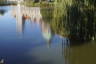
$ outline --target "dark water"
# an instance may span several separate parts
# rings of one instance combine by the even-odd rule
[[[96,42],[92,41],[94,42],[87,42],[87,44],[84,44],[79,46],[75,46],[70,48],[70,61],[69,59],[70,64],[96,64]]]
[[[37,15],[36,17],[32,11],[29,13],[33,14],[33,17],[35,16],[35,18],[30,18],[32,19],[30,20],[29,18],[25,20],[23,19],[22,21],[22,17],[20,13],[20,12],[24,12],[20,10],[20,7],[7,6],[3,6],[1,7],[0,8],[0,59],[4,59],[4,63],[7,64],[96,64],[96,43],[94,41],[89,43],[78,46],[73,46],[69,47],[69,39],[65,37],[59,36],[61,35],[51,33],[51,30],[50,25],[43,21],[42,14],[38,13]],[[37,7],[35,8],[34,8],[31,10],[38,9],[37,12],[39,12],[39,8]],[[41,15],[41,16],[37,16],[39,15]]]

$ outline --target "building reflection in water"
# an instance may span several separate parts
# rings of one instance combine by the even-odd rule
[[[23,24],[22,17],[20,4],[18,4],[17,6],[16,17],[17,22],[16,20],[17,31],[18,33],[22,33],[23,28],[22,30],[23,26]]]
[[[12,14],[16,19],[16,29],[19,34],[22,34],[25,21],[26,20],[23,20],[21,11],[21,7],[19,3],[15,8],[14,6],[12,10]]]
[[[17,32],[20,34],[22,34],[24,30],[25,22],[28,18],[30,21],[31,22],[35,22],[35,23],[40,25],[42,33],[43,36],[45,40],[49,41],[51,37],[51,31],[49,25],[43,22],[45,21],[42,20],[42,16],[40,12],[40,8],[38,7],[28,7],[20,6],[20,4],[18,4],[16,8],[15,6],[13,10],[12,9],[12,14],[16,19],[16,27],[17,25],[16,29],[17,27]]]
[[[52,37],[52,35],[50,27],[48,23],[45,23],[41,18],[41,24],[40,22],[41,27],[42,35],[46,42],[47,42],[48,46],[49,48],[51,43]]]
[[[12,14],[16,19],[17,32],[21,34],[23,33],[24,29],[25,22],[28,18],[30,21],[31,22],[35,22],[39,23],[41,18],[42,18],[41,14],[40,13],[40,8],[38,7],[30,7],[22,6],[19,4],[18,3],[17,7],[13,7]]]
[[[50,25],[44,22],[42,16],[40,12],[40,8],[36,7],[27,7],[21,6],[18,4],[16,8],[15,6],[12,12],[12,14],[16,19],[16,27],[17,25],[16,29],[17,27],[17,31],[20,35],[21,34],[24,32],[25,23],[27,19],[31,20],[29,21],[33,23],[33,22],[39,25],[41,29],[42,35],[44,39],[45,40],[48,47],[49,48],[50,48],[52,43],[61,43],[60,47],[62,48],[60,48],[61,52],[61,56],[62,55],[64,59],[64,63],[67,64],[68,64],[68,62],[69,56],[68,58],[69,54],[69,48],[70,50],[69,46],[69,42],[70,43],[68,38],[65,38],[56,34],[53,35],[51,32]]]

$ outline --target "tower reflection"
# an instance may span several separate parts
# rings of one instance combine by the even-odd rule
[[[45,21],[41,20],[41,29],[43,38],[46,40],[48,46],[49,48],[51,44],[52,36],[51,29],[49,24],[44,22]]]

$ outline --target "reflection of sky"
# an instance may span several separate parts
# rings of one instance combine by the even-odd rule
[[[3,38],[4,36],[5,39],[5,36],[2,35],[8,35],[9,35],[16,32],[13,31],[17,31],[15,29],[15,19],[12,19],[10,15],[9,16],[10,12],[9,10],[9,12],[4,15],[5,16],[0,17],[0,36],[1,34]],[[13,27],[13,28],[12,29],[12,27]]]
[[[64,64],[64,60],[65,60],[62,56],[62,42],[56,39],[59,39],[59,36],[58,35],[53,37],[53,38],[50,48],[47,47],[48,42],[45,42],[45,41],[42,35],[41,26],[38,24],[34,22],[28,22],[28,20],[26,20],[24,34],[20,36],[16,33],[16,20],[15,18],[11,16],[11,11],[8,11],[8,12],[3,15],[5,16],[0,17],[0,57],[1,59],[1,55],[5,60],[6,64]]]

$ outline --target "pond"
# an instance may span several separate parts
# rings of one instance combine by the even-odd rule
[[[42,16],[41,9],[40,7],[29,7],[17,5],[18,6],[0,6],[0,57],[1,61],[2,59],[4,60],[4,64],[96,64],[96,60],[95,62],[96,56],[96,45],[95,41],[93,41],[89,43],[81,45],[75,46],[69,46],[70,44],[70,39],[69,41],[68,37],[64,37],[61,35],[54,33],[51,29],[50,24],[44,21]],[[43,10],[45,10],[44,8]]]

